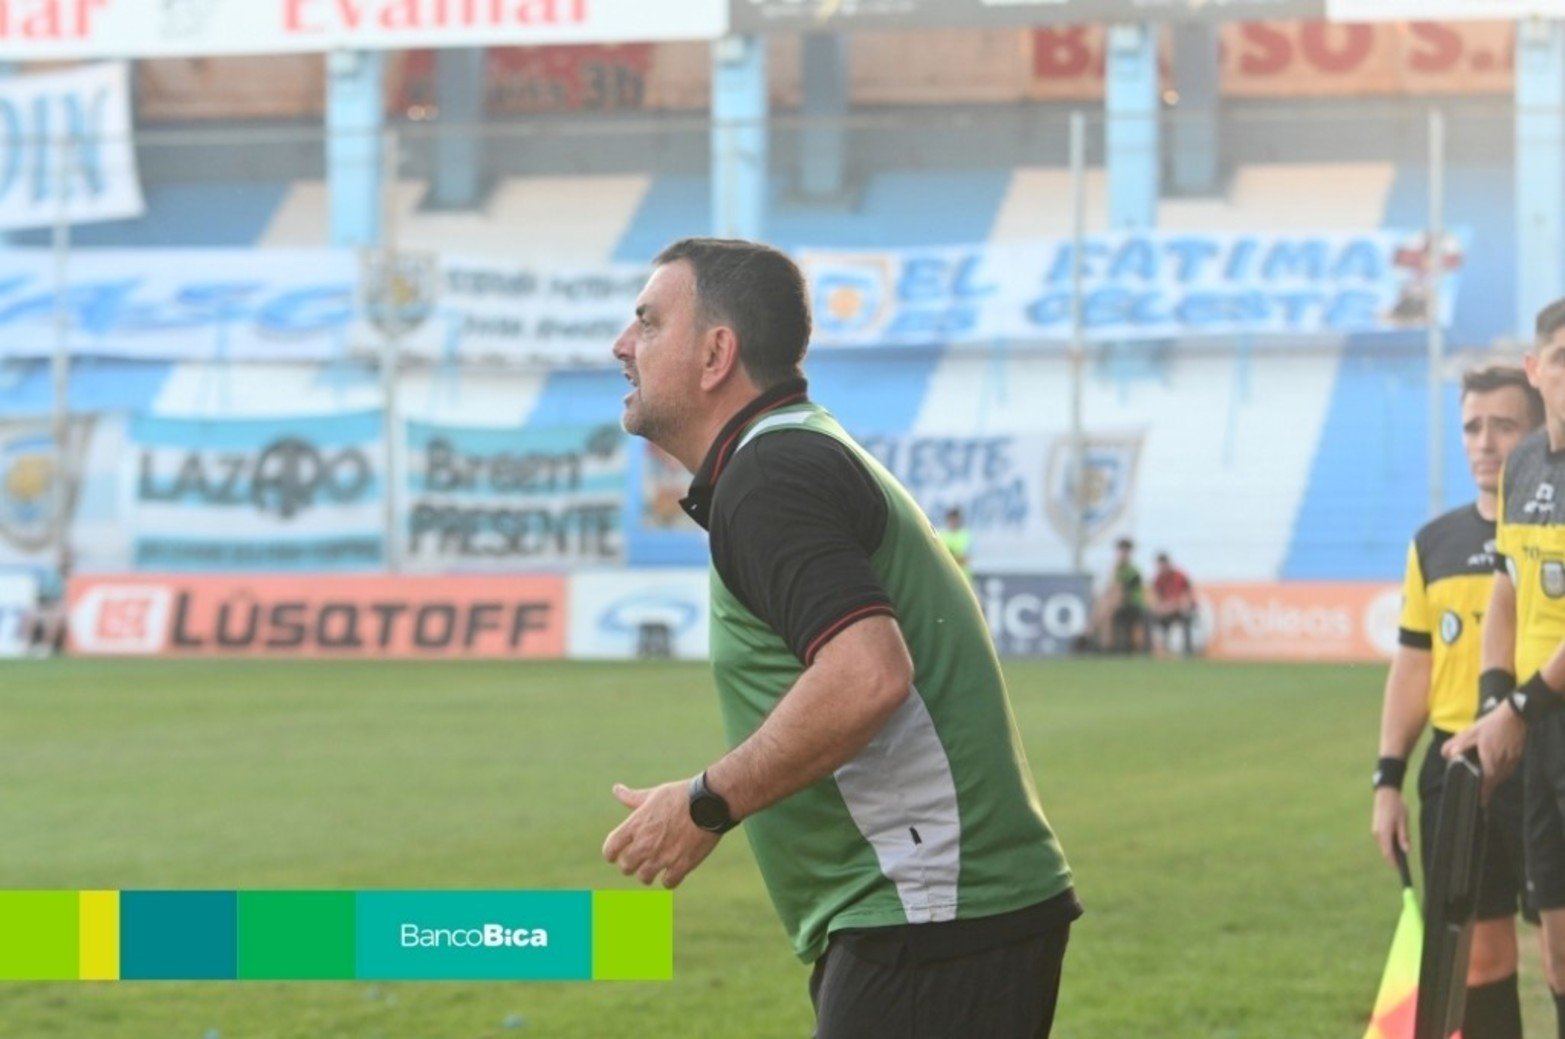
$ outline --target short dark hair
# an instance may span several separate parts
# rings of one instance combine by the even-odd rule
[[[1122,537],[1115,542],[1115,547],[1120,550],[1134,550],[1134,541],[1127,537]]]
[[[1538,312],[1536,319],[1536,343],[1541,345],[1549,340],[1555,332],[1565,327],[1565,297],[1554,301],[1547,305]]]
[[[732,328],[738,337],[741,364],[749,376],[762,390],[799,375],[812,330],[809,293],[801,270],[787,255],[767,245],[741,240],[686,237],[664,248],[654,260],[655,267],[682,261],[689,263],[695,274],[698,318],[707,328],[718,323]]]
[[[1462,399],[1473,393],[1488,393],[1507,388],[1515,388],[1521,390],[1526,398],[1529,415],[1532,425],[1541,425],[1544,420],[1544,407],[1541,395],[1531,384],[1522,368],[1512,365],[1492,365],[1465,371],[1462,377],[1461,394]]]

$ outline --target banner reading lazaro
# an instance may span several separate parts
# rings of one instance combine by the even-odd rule
[[[1165,231],[1091,236],[1082,248],[1084,332],[1092,340],[1143,340],[1238,334],[1361,334],[1423,327],[1430,251],[1421,231],[1387,229],[1374,231],[1214,233]],[[802,251],[798,256],[811,282],[819,346],[936,345],[964,342],[1069,340],[1072,330],[1073,244],[1070,239],[1043,239],[1027,243],[881,251]],[[1450,323],[1463,247],[1458,236],[1448,236],[1443,249],[1446,269],[1441,320]]]

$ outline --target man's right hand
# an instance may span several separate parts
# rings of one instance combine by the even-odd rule
[[[1495,788],[1515,771],[1525,746],[1528,726],[1509,704],[1502,704],[1443,745],[1442,754],[1449,761],[1476,747],[1482,774],[1482,801],[1487,803]]]
[[[1405,801],[1400,791],[1393,787],[1388,786],[1375,789],[1372,819],[1372,832],[1383,857],[1393,869],[1398,869],[1395,848],[1399,847],[1405,853],[1410,850],[1409,815]]]

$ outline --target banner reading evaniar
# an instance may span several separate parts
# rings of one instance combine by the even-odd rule
[[[1092,236],[1085,241],[1081,261],[1085,283],[1082,318],[1087,339],[1120,341],[1236,334],[1360,334],[1423,327],[1429,251],[1423,232],[1389,229],[1357,232],[1267,232],[1245,233],[1151,232]],[[1061,239],[1015,244],[881,251],[803,251],[798,255],[813,288],[817,346],[930,345],[999,341],[1067,341],[1072,333],[1072,241]],[[1463,254],[1460,237],[1451,235],[1443,252],[1447,271],[1459,270]],[[1458,287],[1455,275],[1446,278],[1441,320],[1449,324]]]
[[[0,5],[0,60],[23,61],[60,58],[190,56],[368,49],[527,45],[718,38],[727,31],[727,0],[680,0],[676,3],[653,3],[646,0],[15,0]]]
[[[563,576],[420,578],[355,575],[322,580],[317,576],[139,576],[72,578],[68,593],[71,652],[80,655],[123,656],[256,656],[366,658],[559,658],[566,647],[565,580]]]

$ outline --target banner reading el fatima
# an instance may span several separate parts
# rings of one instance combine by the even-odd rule
[[[134,148],[127,65],[120,62],[64,71],[11,77],[0,82],[0,225],[0,230],[44,227],[63,221],[73,224],[131,218],[141,215],[145,209]],[[13,5],[0,4],[0,21]]]
[[[1253,233],[1141,232],[1088,237],[1082,252],[1084,287],[1082,318],[1087,339],[1120,341],[1240,334],[1361,334],[1423,327],[1429,251],[1422,231],[1388,230],[1354,232],[1258,232]],[[885,251],[804,251],[798,255],[812,285],[817,343],[824,346],[919,345],[1006,341],[1065,341],[1071,337],[1073,245],[1068,238],[1025,243]],[[1452,234],[1446,241],[1442,322],[1451,320],[1462,258],[1461,242]]]
[[[676,3],[654,3],[647,0],[13,0],[0,4],[0,60],[22,61],[102,57],[134,58],[474,46],[510,46],[719,38],[727,32],[727,0],[680,0]]]
[[[627,487],[626,437],[617,425],[493,428],[411,423],[407,427],[408,458],[406,562],[410,569],[448,572],[531,569],[624,561],[624,516]]]
[[[377,569],[383,564],[383,461],[381,412],[368,411],[319,416],[233,419],[138,416],[131,420],[126,470],[128,522],[133,532],[133,562],[136,569],[163,572],[216,571],[335,571]]]

